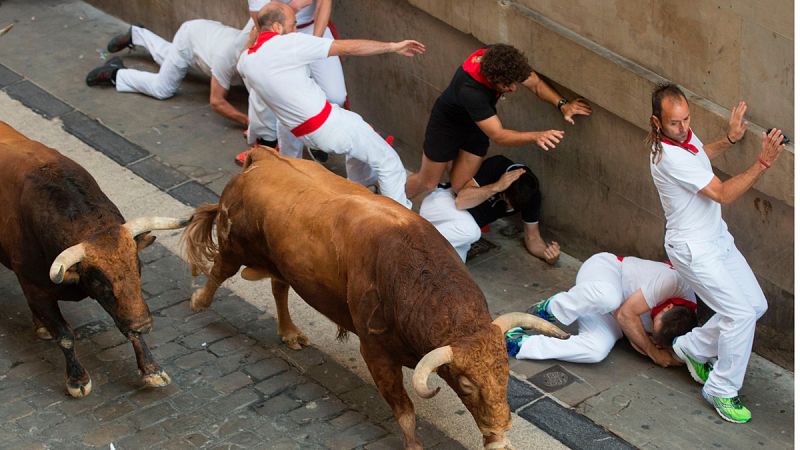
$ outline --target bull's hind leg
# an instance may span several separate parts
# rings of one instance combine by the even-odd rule
[[[92,388],[92,382],[88,372],[81,365],[75,351],[75,339],[72,331],[64,320],[57,303],[46,296],[40,294],[33,288],[23,286],[23,290],[33,315],[40,320],[54,340],[61,349],[65,357],[66,367],[65,382],[67,391],[73,397],[80,398],[90,395]]]
[[[272,290],[276,304],[278,328],[278,333],[284,343],[290,348],[296,350],[300,350],[304,346],[309,345],[309,340],[292,321],[288,307],[288,296],[289,284],[283,281],[273,277],[271,280],[272,284]]]
[[[415,433],[416,419],[413,404],[408,396],[403,384],[402,365],[393,360],[391,356],[378,343],[366,344],[362,338],[360,348],[362,356],[381,395],[390,406],[403,434],[405,449],[421,450],[423,448],[417,439]]]
[[[195,291],[191,297],[190,306],[193,311],[202,311],[209,307],[213,300],[213,296],[221,284],[226,280],[237,273],[241,265],[239,262],[233,262],[233,258],[227,257],[221,252],[215,258],[213,266],[203,287]]]
[[[37,337],[42,340],[52,340],[53,337],[46,327],[41,319],[39,319],[34,313],[33,318],[34,330]]]

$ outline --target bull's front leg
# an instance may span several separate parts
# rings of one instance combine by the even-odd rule
[[[221,283],[237,273],[241,265],[237,262],[232,262],[232,258],[227,258],[220,252],[215,258],[213,266],[207,278],[205,285],[193,293],[190,302],[191,309],[196,312],[204,310],[208,308],[212,302],[215,294]]]
[[[288,298],[289,284],[274,277],[271,279],[272,285],[272,290],[276,305],[277,315],[278,333],[284,343],[290,348],[296,350],[300,350],[304,346],[309,345],[309,340],[305,334],[293,323],[288,307]]]
[[[30,308],[34,317],[41,321],[44,326],[64,354],[66,364],[65,383],[67,391],[72,397],[81,398],[89,395],[92,390],[92,382],[89,374],[82,366],[76,354],[74,334],[65,321],[56,302],[45,295],[38,294],[34,288],[22,286]]]
[[[34,330],[37,337],[42,340],[52,340],[53,338],[52,334],[48,330],[43,321],[34,314],[33,317]]]
[[[131,332],[126,336],[132,345],[136,356],[138,367],[142,375],[142,379],[145,385],[149,387],[164,387],[171,383],[171,379],[169,376],[154,359],[152,354],[142,336],[138,333]]]
[[[365,343],[365,339],[361,339],[360,350],[375,383],[382,396],[391,408],[403,434],[405,449],[422,450],[422,446],[416,438],[415,432],[416,420],[414,407],[403,385],[402,365],[392,359],[383,347],[376,343]]]

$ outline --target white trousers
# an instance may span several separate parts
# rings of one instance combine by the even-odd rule
[[[254,145],[259,137],[267,141],[272,141],[277,140],[277,131],[278,121],[272,110],[265,104],[260,99],[255,93],[251,91],[248,97],[248,127],[247,144]],[[302,143],[300,149],[300,157],[302,157]]]
[[[622,285],[622,265],[615,255],[608,253],[601,253],[592,256],[583,263],[576,276],[576,285],[567,292],[562,292],[554,296],[550,302],[550,310],[560,322],[568,325],[577,320],[579,333],[566,340],[540,335],[534,335],[523,339],[517,359],[556,359],[569,362],[584,363],[595,363],[603,360],[623,334],[621,329],[611,313],[619,307],[624,300]]]
[[[188,38],[192,25],[191,21],[182,24],[176,33],[172,43],[167,41],[146,29],[132,26],[132,41],[134,45],[144,46],[160,67],[159,72],[155,73],[131,69],[119,69],[116,76],[116,91],[121,92],[138,92],[161,100],[169,98],[174,95],[192,62],[193,54],[191,44]]]
[[[466,261],[466,257],[472,243],[480,239],[481,231],[471,214],[465,210],[456,209],[455,197],[451,189],[438,188],[425,197],[420,207],[420,216],[431,222],[434,226],[447,240],[454,248],[463,261]]]
[[[752,348],[756,322],[767,309],[767,301],[751,269],[735,245],[732,236],[727,232],[715,240],[699,242],[667,242],[665,247],[674,267],[704,301],[715,313],[704,325],[677,339],[676,343],[702,362],[716,356],[718,360],[703,388],[707,394],[723,397],[735,397],[742,385]]]
[[[325,59],[318,60],[310,64],[311,76],[324,92],[328,101],[332,104],[343,106],[347,98],[347,94],[341,62],[339,56],[331,56]],[[303,143],[297,138],[283,124],[277,123],[277,137],[282,155],[289,157],[302,157]],[[306,34],[313,34],[314,24],[302,28],[297,31]],[[334,39],[328,26],[323,33],[323,38]]]
[[[405,194],[406,171],[396,151],[357,114],[333,105],[330,115],[324,124],[317,130],[301,138],[306,145],[327,152],[346,156],[347,178],[364,185],[377,184],[381,194],[390,198],[410,209],[412,205]]]

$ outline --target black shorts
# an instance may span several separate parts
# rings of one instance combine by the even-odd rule
[[[426,129],[423,147],[425,156],[433,162],[449,162],[457,158],[460,149],[480,157],[486,156],[490,143],[489,138],[473,122],[467,125],[455,123],[434,107],[431,113]]]

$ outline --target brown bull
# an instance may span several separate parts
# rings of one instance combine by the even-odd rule
[[[171,379],[154,360],[140,334],[152,328],[152,318],[141,294],[140,263],[137,252],[154,241],[155,237],[148,235],[150,230],[180,228],[186,221],[162,218],[140,218],[126,223],[116,206],[106,197],[90,174],[72,160],[38,142],[30,140],[5,123],[0,122],[0,203],[2,210],[0,217],[0,262],[15,273],[32,312],[36,334],[43,339],[54,339],[64,353],[66,361],[66,388],[73,397],[83,397],[91,393],[92,383],[88,373],[81,365],[75,352],[74,335],[60,312],[58,301],[78,301],[88,296],[96,299],[113,318],[118,328],[132,343],[144,382],[150,386],[165,386]]]
[[[242,277],[253,280],[270,277],[277,307],[278,333],[289,346],[296,349],[309,342],[292,321],[287,306],[290,285],[306,302],[340,327],[359,336],[361,353],[381,394],[389,404],[403,432],[407,449],[421,447],[415,436],[415,417],[413,405],[403,387],[402,366],[415,367],[414,386],[420,396],[428,398],[437,393],[426,386],[429,374],[436,370],[456,392],[473,416],[484,437],[484,444],[492,448],[510,446],[504,434],[512,425],[506,394],[509,367],[502,333],[514,326],[542,329],[551,334],[566,337],[562,331],[534,316],[516,313],[492,320],[483,294],[452,247],[427,221],[388,198],[372,194],[368,189],[337,176],[315,162],[284,158],[265,146],[252,151],[242,173],[233,178],[224,190],[219,204],[198,208],[184,233],[187,256],[195,274],[199,269],[208,275],[207,283],[191,297],[191,307],[196,310],[208,307],[219,284],[245,266]],[[216,225],[217,243],[212,240],[212,226]]]

